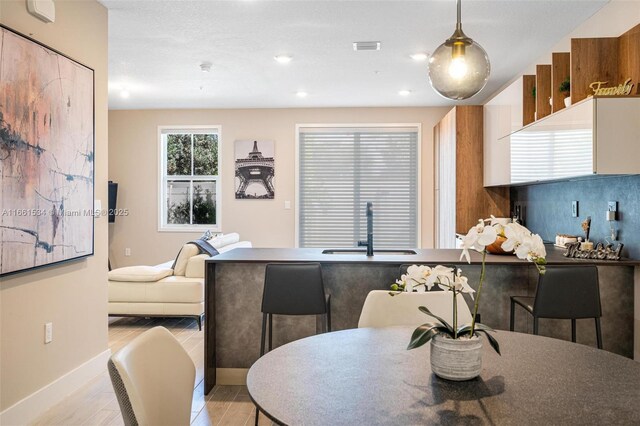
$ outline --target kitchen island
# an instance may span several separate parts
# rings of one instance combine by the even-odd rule
[[[472,286],[476,289],[480,274],[481,254],[471,252],[471,265],[460,261],[460,249],[415,250],[415,254],[396,254],[380,252],[371,257],[358,253],[326,254],[320,249],[239,248],[206,260],[205,276],[205,392],[209,392],[216,383],[241,384],[248,368],[258,359],[262,316],[260,309],[266,263],[288,263],[317,262],[322,264],[325,288],[331,294],[332,323],[334,331],[356,327],[364,301],[369,291],[387,289],[398,278],[401,265],[424,264],[429,265],[442,264],[460,267]],[[547,247],[549,265],[597,265],[603,311],[602,328],[604,349],[628,357],[633,357],[634,291],[634,268],[640,262],[627,260],[618,261],[581,260],[564,258],[562,249]],[[497,329],[508,330],[510,310],[509,295],[535,296],[538,273],[535,266],[514,256],[488,255],[486,275],[479,312],[483,323]],[[318,320],[312,317],[292,317],[274,316],[274,347],[304,337],[315,334]],[[570,340],[570,321],[542,319],[540,323],[540,334]],[[577,342],[595,346],[595,331],[593,320],[577,320]],[[516,331],[532,332],[532,318],[520,308],[516,313]]]

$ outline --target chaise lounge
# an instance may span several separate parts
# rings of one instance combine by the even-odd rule
[[[202,318],[204,314],[204,280],[205,260],[211,256],[202,252],[195,243],[185,243],[176,258],[155,266],[132,266],[115,269],[109,272],[108,291],[109,296],[108,315],[114,317],[131,316],[154,317],[190,317],[196,319],[199,329],[202,330]],[[237,233],[216,236],[206,241],[221,254],[238,247],[251,247],[251,241],[240,241]]]

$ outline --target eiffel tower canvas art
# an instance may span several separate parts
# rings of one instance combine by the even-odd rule
[[[274,184],[274,141],[252,141],[235,141],[235,199],[273,199],[275,195]]]

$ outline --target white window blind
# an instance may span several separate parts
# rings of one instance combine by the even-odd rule
[[[418,246],[418,127],[383,127],[347,128],[301,127],[299,131],[299,247],[354,247],[359,240],[366,240],[366,202],[373,202],[374,248],[414,248]]]

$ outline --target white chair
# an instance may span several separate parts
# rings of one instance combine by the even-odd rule
[[[371,327],[375,328],[393,326],[417,326],[429,322],[438,322],[435,318],[430,317],[418,310],[418,306],[425,306],[433,313],[439,316],[452,325],[453,315],[453,306],[452,293],[447,291],[433,291],[418,293],[402,293],[391,297],[388,291],[382,290],[374,290],[368,294],[362,309],[358,325],[359,328]],[[458,327],[471,322],[472,316],[468,306],[460,294],[457,298]]]
[[[195,366],[191,358],[174,336],[165,327],[154,327],[140,335],[116,353],[112,355],[108,363],[108,369],[125,425],[173,425],[189,425],[195,378]]]

